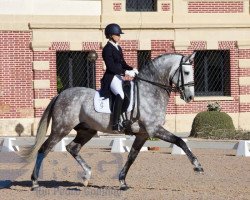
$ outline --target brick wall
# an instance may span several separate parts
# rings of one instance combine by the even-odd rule
[[[33,117],[33,94],[32,81],[33,77],[32,68],[32,52],[30,49],[30,43],[32,35],[30,31],[0,31],[0,93],[0,118],[18,118]]]
[[[243,1],[191,1],[189,2],[188,3],[188,12],[191,13],[242,13],[243,11]]]
[[[248,69],[238,69],[238,58],[249,58],[250,53],[246,50],[239,53],[238,49],[236,47],[236,41],[222,41],[217,45],[219,45],[218,49],[230,50],[231,76],[231,89],[230,87],[231,95],[235,100],[225,100],[219,101],[222,107],[222,111],[230,113],[235,113],[249,109],[248,104],[239,105],[239,80],[239,76],[249,76],[250,72]],[[187,50],[177,51],[174,50],[174,41],[170,40],[151,40],[151,53],[153,58],[165,53],[179,53],[185,55],[191,54],[195,50],[206,50],[206,41],[192,41],[189,46]],[[189,103],[190,104],[179,105],[175,103],[175,98],[180,98],[178,93],[172,93],[170,97],[169,103],[167,111],[168,114],[186,114],[195,113],[206,110],[208,101],[197,101]],[[124,56],[127,63],[132,66],[137,66],[137,51],[139,48],[139,42],[135,40],[122,40],[120,44],[123,50]],[[103,76],[102,61],[100,45],[98,42],[90,43],[92,42],[85,42],[84,41],[82,51],[91,50],[95,50],[97,53],[99,58],[96,62],[96,79],[97,89],[101,88],[100,87],[100,80]],[[50,64],[51,69],[49,74],[43,73],[40,72],[40,77],[50,77],[51,82],[51,86],[56,83],[54,78],[56,77],[52,78],[51,75],[56,73],[55,59],[55,47],[52,47],[51,51],[47,52],[47,57],[40,52],[40,58],[46,59],[50,59],[51,65]],[[56,85],[55,88],[51,88],[50,90],[36,91],[35,94],[37,98],[43,97],[50,98],[55,95],[56,89]],[[240,87],[240,91],[244,94],[248,94],[250,91],[250,86],[244,86]],[[42,109],[35,112],[37,117],[41,115]],[[33,57],[37,60],[36,56]],[[61,49],[57,47],[57,50]]]
[[[34,108],[33,99],[50,99],[57,94],[56,77],[56,51],[61,51],[70,50],[70,42],[53,42],[48,50],[44,51],[36,51],[32,52],[30,48],[30,43],[32,39],[31,32],[27,31],[2,31],[0,34],[0,48],[1,52],[0,63],[0,106],[1,110],[0,115],[1,118],[11,118],[40,117],[45,108]],[[250,68],[239,68],[238,63],[238,59],[250,59],[250,49],[238,49],[235,41],[220,41],[218,44],[218,49],[223,49],[230,50],[231,78],[231,84],[230,89],[233,100],[225,100],[219,101],[222,107],[222,111],[230,113],[249,112],[250,106],[248,103],[239,104],[239,95],[243,95],[250,94],[250,86],[239,86],[239,77],[250,77]],[[165,53],[180,53],[186,55],[190,54],[195,50],[205,50],[207,46],[205,41],[192,41],[187,50],[175,51],[173,40],[151,40],[151,48],[152,58]],[[170,99],[167,111],[168,114],[187,114],[196,113],[205,110],[208,102],[206,100],[202,101],[196,101],[189,104],[176,104],[174,99],[179,98],[179,93],[172,93]],[[137,51],[139,49],[139,41],[135,40],[122,40],[120,43],[127,63],[132,66],[137,66]],[[102,50],[99,42],[82,42],[82,51],[96,50],[99,59],[96,62],[96,81],[97,89],[100,89],[100,80],[103,75],[103,63],[101,55]],[[49,70],[32,70],[32,61],[49,61]],[[50,88],[41,89],[33,88],[32,84],[34,80],[50,80]]]
[[[174,51],[174,41],[170,40],[152,40],[151,43],[151,53],[152,59],[160,55],[160,54],[169,53],[173,53]]]

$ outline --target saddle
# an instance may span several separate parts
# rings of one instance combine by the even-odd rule
[[[115,95],[112,94],[110,98],[108,98],[100,97],[100,91],[97,90],[94,97],[94,108],[96,112],[103,113],[112,113],[115,96]],[[133,106],[133,102],[134,94],[133,96],[134,89],[131,85],[129,81],[124,81],[123,83],[124,99],[122,109],[122,113],[132,111]]]

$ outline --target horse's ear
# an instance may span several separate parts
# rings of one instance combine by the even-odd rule
[[[196,52],[195,52],[190,56],[189,61],[191,64],[194,62],[194,57],[195,59]]]
[[[194,59],[196,52],[194,52],[194,53],[188,56],[185,56],[183,59],[184,64],[185,63],[190,63],[191,65],[194,61]]]

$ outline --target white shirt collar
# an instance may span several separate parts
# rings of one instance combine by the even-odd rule
[[[113,46],[117,48],[117,50],[119,50],[118,45],[119,47],[118,43],[116,43],[111,40],[108,41],[113,45]]]

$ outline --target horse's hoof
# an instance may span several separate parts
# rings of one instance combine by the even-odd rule
[[[32,181],[32,184],[31,191],[36,191],[39,187],[38,181]]]
[[[204,171],[202,167],[195,167],[194,170],[196,173],[200,173],[200,174],[204,173]]]
[[[125,191],[129,189],[130,188],[126,185],[124,184],[120,186],[120,190]]]
[[[37,191],[39,189],[39,185],[34,185],[31,187],[31,191]]]
[[[120,190],[126,191],[128,188],[127,184],[126,184],[125,180],[120,180],[120,185],[121,183],[120,188]]]

